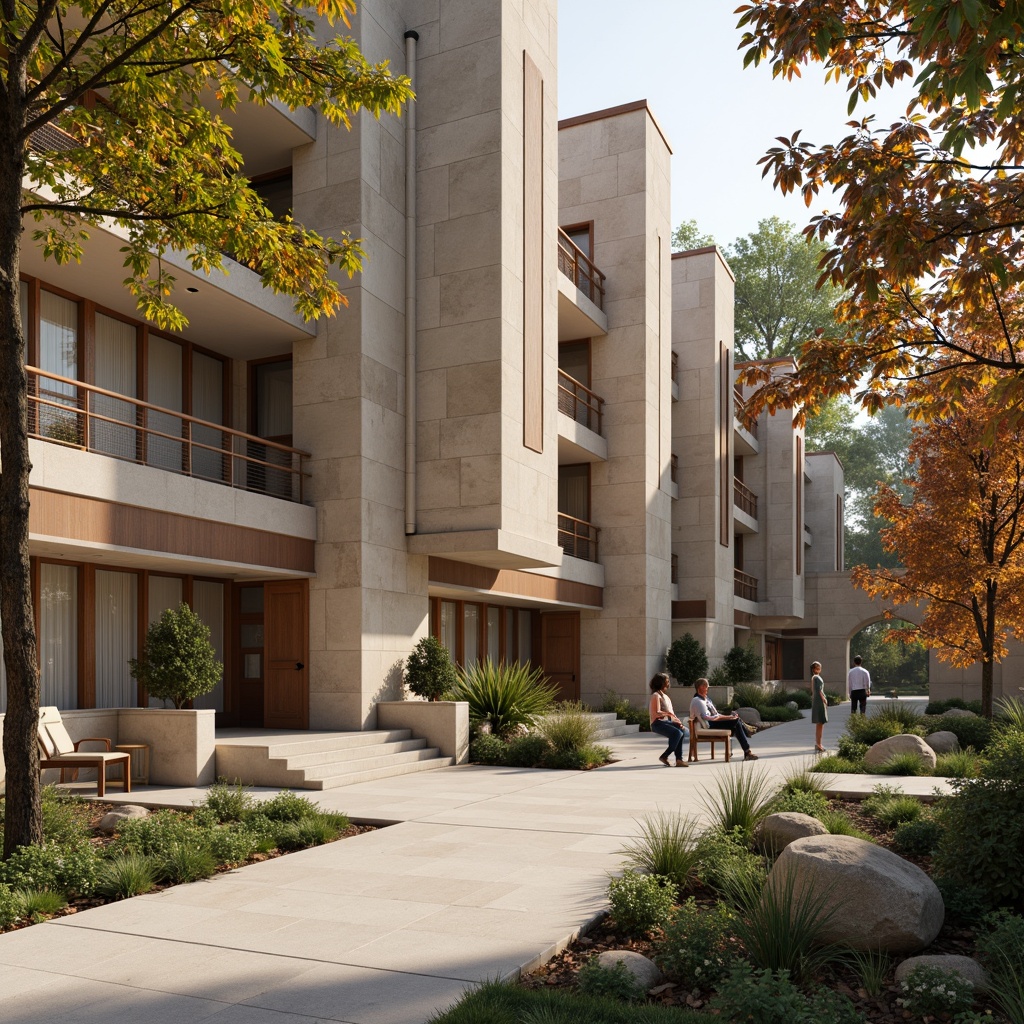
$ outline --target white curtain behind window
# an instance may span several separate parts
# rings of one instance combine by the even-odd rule
[[[134,326],[98,313],[95,318],[95,384],[103,389],[131,397],[137,396],[137,371],[136,330]],[[100,420],[93,420],[91,431],[91,449],[133,461],[136,457],[136,430]],[[131,403],[95,394],[90,399],[92,411],[108,418],[131,424],[135,423],[135,408]]]
[[[147,398],[149,403],[167,410],[182,412],[182,347],[171,341],[152,334],[148,337]],[[182,444],[175,441],[150,435],[147,439],[147,463],[180,473],[182,468]],[[182,427],[180,418],[166,413],[147,410],[147,423],[150,428],[172,436],[180,436]]]
[[[487,656],[493,664],[498,664],[500,660],[500,609],[495,606],[487,606]]]
[[[137,656],[137,576],[133,573],[97,570],[95,574],[95,614],[96,706],[100,708],[133,707],[137,704],[136,681],[131,677],[128,660]]]
[[[475,665],[479,660],[479,622],[480,606],[474,603],[466,602],[464,606],[464,659],[463,666],[468,669]]]
[[[224,660],[224,590],[222,584],[208,581],[193,581],[193,610],[210,630],[210,641],[214,648],[217,660],[223,664]],[[194,702],[194,707],[222,711],[224,706],[224,683],[223,672],[221,678],[212,692],[197,698]]]
[[[78,705],[77,692],[77,571],[76,567],[42,563],[40,567],[40,612],[39,635],[40,663],[40,699],[43,706],[54,705],[62,709],[76,709]]]
[[[207,422],[218,424],[223,422],[223,362],[194,351],[192,361],[192,415]],[[218,452],[193,447],[192,460],[192,471],[194,475],[210,479],[220,480],[224,477],[225,460]],[[192,424],[192,436],[194,441],[218,449],[223,447],[223,432],[212,428]]]
[[[40,320],[39,355],[40,369],[63,377],[77,379],[78,303],[46,291],[42,291],[40,297]],[[39,408],[38,433],[61,441],[78,443],[80,437],[80,426],[77,415],[70,411],[66,412],[51,405],[41,404]],[[58,402],[73,409],[77,407],[77,387],[50,379],[40,379],[40,397],[50,402]]]
[[[442,644],[446,649],[452,662],[456,664],[458,660],[457,643],[457,621],[456,617],[457,607],[456,603],[452,601],[442,601],[440,605],[440,634],[439,638]]]

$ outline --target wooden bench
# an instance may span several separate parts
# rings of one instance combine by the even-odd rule
[[[732,736],[731,731],[708,728],[702,719],[695,717],[689,719],[690,746],[688,760],[692,762],[698,760],[698,743],[702,742],[711,744],[711,759],[715,759],[715,743],[724,743],[725,751],[725,761],[730,762],[732,754],[731,746]]]

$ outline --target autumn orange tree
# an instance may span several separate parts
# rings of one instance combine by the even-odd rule
[[[174,277],[162,255],[183,252],[194,271],[215,272],[225,267],[227,251],[258,274],[264,287],[290,296],[306,319],[332,313],[345,303],[339,279],[360,269],[363,252],[356,238],[321,236],[289,218],[276,219],[251,184],[232,136],[228,112],[242,104],[312,107],[330,124],[346,126],[358,110],[398,112],[411,93],[408,80],[366,60],[353,39],[335,32],[355,12],[354,0],[80,0],[0,0],[0,449],[0,608],[8,699],[3,738],[6,779],[4,854],[41,838],[37,731],[39,692],[28,553],[29,462],[24,337],[19,306],[19,276],[22,245],[35,245],[58,264],[81,259],[90,230],[102,224],[122,233],[126,289],[136,297],[140,314],[165,329],[182,330],[187,320],[173,302]]]
[[[1021,417],[1024,400],[1024,350],[1019,325],[1005,318],[1004,297],[1024,281],[1024,2],[1011,0],[758,0],[738,8],[745,64],[769,63],[775,76],[792,79],[814,64],[823,67],[827,83],[844,88],[850,131],[843,138],[814,144],[794,130],[763,158],[764,171],[784,193],[801,193],[809,204],[818,195],[833,195],[838,209],[811,218],[804,234],[825,246],[821,281],[847,290],[836,311],[839,331],[806,340],[796,373],[771,377],[754,367],[746,375],[759,389],[753,403],[765,407],[816,407],[822,394],[854,393],[866,408],[904,401],[906,384],[930,375],[950,381],[931,393],[942,401],[981,365],[1001,374],[992,399]],[[905,117],[882,126],[870,114],[870,105],[885,89],[914,89]],[[950,326],[975,318],[1002,325],[1000,336],[977,348]]]
[[[993,666],[1004,657],[1009,633],[1024,639],[1024,427],[1003,416],[993,422],[990,393],[980,387],[964,397],[953,414],[939,415],[916,429],[910,452],[915,474],[906,481],[910,496],[903,498],[892,486],[881,489],[874,509],[893,524],[881,533],[885,548],[897,554],[906,571],[858,566],[852,571],[852,581],[873,597],[925,606],[921,625],[902,632],[936,651],[938,657],[961,668],[981,662],[983,714],[992,717]]]

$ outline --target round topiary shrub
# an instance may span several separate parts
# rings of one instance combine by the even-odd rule
[[[692,634],[686,633],[674,641],[670,647],[666,659],[668,672],[675,678],[680,685],[693,686],[696,680],[706,676],[708,671],[708,660],[704,648]]]
[[[405,682],[411,692],[430,701],[437,701],[454,688],[458,678],[457,671],[451,660],[447,650],[437,637],[429,635],[419,640],[406,661],[405,672]]]

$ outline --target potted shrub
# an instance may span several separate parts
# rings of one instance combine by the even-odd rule
[[[131,674],[151,697],[171,702],[175,708],[180,710],[193,700],[213,690],[222,675],[223,665],[216,660],[214,649],[210,641],[210,631],[188,605],[183,603],[176,609],[168,609],[148,628],[142,657],[130,661]]]
[[[422,638],[416,645],[406,661],[405,672],[405,683],[413,694],[431,701],[438,701],[447,693],[451,692],[459,677],[446,649],[437,637],[428,635]]]

